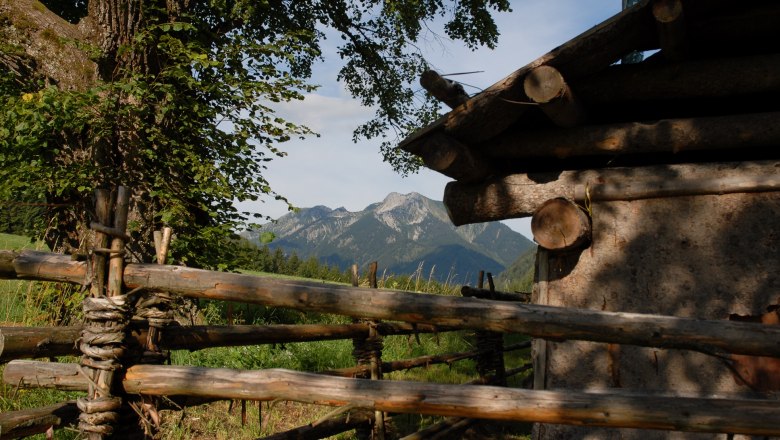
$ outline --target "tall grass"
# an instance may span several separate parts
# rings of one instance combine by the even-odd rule
[[[332,409],[324,407],[292,403],[264,403],[259,415],[257,404],[248,405],[248,425],[241,426],[237,408],[228,415],[229,402],[219,402],[181,411],[164,412],[161,439],[251,439],[315,421]],[[171,364],[252,370],[271,368],[283,368],[304,371],[319,371],[354,366],[353,343],[349,340],[213,348],[193,352],[182,350],[171,352]],[[0,280],[0,325],[60,325],[79,322],[82,294],[72,287],[59,284]],[[474,350],[473,332],[461,331],[436,334],[385,337],[382,358],[385,362],[433,354]],[[233,323],[265,324],[344,323],[352,322],[351,318],[326,314],[319,314],[247,304],[234,304],[232,308]],[[383,273],[378,282],[380,288],[446,295],[459,295],[459,287],[451,282],[455,275],[451,271],[444,283],[435,279],[435,267],[424,274],[422,263],[412,275],[390,275]],[[449,383],[464,383],[476,377],[474,361],[466,360],[448,365],[438,365],[387,374],[386,379]],[[49,390],[21,390],[10,384],[0,385],[0,412],[43,406],[78,397],[80,393],[66,393]],[[227,303],[214,301],[202,301],[192,321],[198,324],[222,325],[227,323]],[[40,245],[18,236],[0,234],[0,249],[46,249]],[[438,420],[434,417],[410,416],[398,416],[402,429],[409,431]],[[528,353],[516,353],[507,357],[510,368],[520,364]],[[76,432],[60,430],[55,438],[77,438]],[[353,434],[347,433],[334,438],[346,440],[354,438]],[[361,286],[368,286],[365,276],[360,282]],[[76,358],[68,358],[63,361],[76,362]],[[522,438],[508,436],[499,438]]]

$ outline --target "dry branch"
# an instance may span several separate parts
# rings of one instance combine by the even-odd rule
[[[780,408],[776,401],[740,398],[709,398],[616,392],[540,391],[476,385],[451,385],[398,381],[378,381],[343,378],[275,369],[255,371],[176,366],[139,365],[128,368],[123,383],[124,390],[131,394],[158,395],[185,395],[209,398],[249,400],[290,400],[336,406],[352,405],[389,412],[430,414],[499,420],[530,421],[545,423],[689,431],[741,433],[755,435],[780,435]],[[21,376],[32,370],[33,361],[14,361],[7,366],[4,377],[7,382],[11,371],[20,371]],[[16,382],[35,383],[34,377]]]
[[[428,355],[415,358],[385,362],[382,363],[381,370],[384,373],[405,370],[432,365],[445,363],[450,364],[460,360],[472,358],[490,351],[482,349],[464,352],[435,355]],[[368,373],[370,369],[370,365],[359,365],[354,367],[332,370],[327,370],[320,373],[323,374],[344,377],[362,377]],[[503,348],[503,352],[525,349],[531,346],[530,340],[519,343],[510,345]]]
[[[370,423],[373,416],[366,411],[351,411],[349,414],[326,420],[317,422],[283,432],[264,437],[260,440],[318,440],[342,433]]]
[[[25,437],[45,432],[53,427],[57,428],[68,425],[73,424],[78,417],[79,412],[74,401],[69,401],[39,408],[15,411],[10,411],[0,414],[0,440],[19,438]]]

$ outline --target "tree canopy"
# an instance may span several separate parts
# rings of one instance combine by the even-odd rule
[[[252,220],[252,214],[236,210],[234,201],[272,197],[283,200],[262,176],[271,158],[285,155],[280,145],[291,138],[312,134],[300,121],[286,121],[274,113],[274,103],[298,100],[317,87],[309,83],[313,65],[322,58],[321,46],[328,35],[339,38],[338,54],[344,62],[338,77],[355,98],[377,110],[374,119],[355,129],[355,139],[384,137],[383,158],[403,173],[415,170],[416,162],[392,148],[395,140],[437,117],[438,103],[416,91],[415,82],[427,64],[416,46],[432,20],[443,20],[446,35],[471,47],[494,46],[499,35],[491,13],[510,10],[508,0],[337,1],[247,0],[0,0],[0,148],[0,202],[12,207],[15,200],[45,200],[45,229],[41,232],[52,247],[84,247],[85,228],[90,222],[93,189],[126,185],[134,192],[129,230],[134,239],[129,249],[139,261],[151,257],[151,232],[162,225],[172,226],[179,235],[173,250],[178,260],[194,265],[213,267],[218,260],[229,260],[229,236]]]

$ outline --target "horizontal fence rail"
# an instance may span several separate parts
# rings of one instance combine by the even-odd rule
[[[184,326],[169,326],[163,330],[160,345],[163,349],[185,349],[191,351],[215,347],[237,346],[345,339],[367,337],[369,333],[369,325],[364,323],[328,325],[308,324],[284,325]],[[22,358],[49,357],[81,354],[76,342],[81,335],[82,326],[68,326],[66,327],[0,327],[0,363]],[[448,331],[447,329],[423,324],[395,323],[377,323],[377,331],[383,336],[431,333]],[[135,329],[130,336],[136,344],[143,345],[148,336],[147,329]]]
[[[166,291],[186,297],[249,303],[315,312],[332,313],[359,318],[391,320],[510,333],[520,333],[542,339],[565,340],[569,339],[665,348],[687,349],[708,353],[719,352],[780,357],[780,326],[722,320],[717,321],[644,314],[600,311],[514,303],[470,298],[443,296],[382,289],[367,289],[315,282],[280,280],[276,278],[210,271],[169,265],[129,264],[124,271],[125,287]],[[86,265],[63,255],[24,251],[20,254],[0,252],[0,276],[34,279],[83,282],[86,271]]]
[[[531,421],[543,423],[742,434],[771,436],[780,434],[780,406],[777,401],[742,398],[713,398],[619,392],[541,391],[478,385],[453,385],[399,381],[377,381],[336,377],[277,369],[254,371],[178,366],[136,365],[127,369],[121,386],[128,394],[188,396],[212,398],[270,401],[280,399],[335,406],[353,406],[397,413],[414,413],[512,421]],[[66,377],[65,370],[70,369],[73,379],[83,382],[75,364],[59,364],[31,361],[13,361],[6,366],[3,379],[7,382],[35,386],[51,377]]]

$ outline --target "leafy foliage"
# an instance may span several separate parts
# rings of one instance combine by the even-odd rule
[[[414,48],[429,20],[450,17],[444,29],[449,37],[463,40],[468,46],[495,45],[498,33],[489,11],[508,11],[507,0],[471,1],[283,1],[193,0],[187,1],[137,0],[143,6],[130,35],[111,28],[120,44],[111,49],[89,41],[80,43],[94,58],[102,81],[79,90],[61,90],[47,81],[13,82],[0,66],[0,102],[0,201],[44,199],[47,203],[45,232],[48,244],[81,247],[84,235],[73,230],[89,223],[93,189],[126,185],[134,191],[130,230],[133,237],[131,251],[139,261],[152,258],[151,232],[163,225],[172,226],[178,235],[172,250],[177,261],[203,267],[227,269],[238,250],[229,237],[252,221],[253,214],[236,210],[234,202],[269,197],[287,201],[262,177],[271,158],[285,156],[279,145],[294,137],[313,134],[306,127],[276,116],[273,104],[299,99],[316,88],[307,83],[313,64],[321,57],[320,44],[334,31],[343,40],[338,52],[345,63],[338,77],[355,97],[376,109],[376,118],[355,130],[355,139],[406,134],[437,116],[438,103],[415,94],[412,84],[425,68],[425,62]],[[71,2],[48,0],[45,6],[73,22],[100,3],[124,4],[125,0],[98,0]],[[394,149],[390,139],[381,147],[386,160],[402,173],[413,171],[418,163]]]

